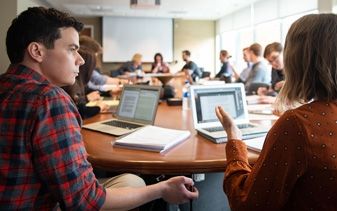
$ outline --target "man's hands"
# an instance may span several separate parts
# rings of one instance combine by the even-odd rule
[[[89,92],[91,93],[87,94],[87,97],[88,101],[95,101],[100,100],[101,97],[99,92],[97,91],[92,91],[94,92]]]
[[[193,188],[194,183],[192,179],[182,176],[177,176],[165,181],[161,182],[162,188],[162,198],[169,203],[178,204],[185,203],[189,201],[190,200],[195,199],[197,198],[199,194],[198,190],[194,187]],[[192,191],[188,190],[190,187]]]
[[[108,112],[110,108],[110,106],[105,103],[101,101],[98,101],[97,104],[97,106],[101,107],[100,108],[100,112]]]
[[[273,88],[277,91],[281,91],[280,90],[283,86],[285,82],[283,79],[282,81],[280,81],[275,84],[275,88]]]

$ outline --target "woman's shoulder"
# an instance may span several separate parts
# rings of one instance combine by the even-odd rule
[[[299,124],[301,121],[304,126],[312,125],[312,122],[321,121],[328,121],[329,119],[333,120],[337,119],[337,102],[336,102],[335,102],[313,101],[313,102],[302,105],[294,109],[291,109],[287,111],[281,116],[279,120],[281,121],[286,120],[296,120]]]
[[[294,109],[289,110],[288,112],[293,113],[307,113],[318,114],[322,114],[322,112],[332,112],[337,111],[337,102],[330,101],[332,102],[324,101],[312,101],[312,102],[304,104]]]

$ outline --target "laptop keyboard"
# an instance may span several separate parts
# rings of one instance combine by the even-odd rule
[[[124,122],[116,120],[111,120],[113,121],[109,121],[102,124],[104,124],[117,127],[129,129],[134,129],[140,127],[142,127],[142,125],[135,124],[127,122]]]
[[[207,128],[204,128],[204,129],[209,132],[213,132],[224,131],[223,127],[221,126],[217,127]],[[254,126],[250,124],[249,124],[239,124],[237,125],[239,129],[241,129],[250,128]]]
[[[209,128],[203,128],[207,131],[210,132],[214,132],[223,131],[224,130],[223,127],[213,127]]]
[[[237,125],[239,129],[251,128],[254,127],[253,125],[249,124],[239,124]]]

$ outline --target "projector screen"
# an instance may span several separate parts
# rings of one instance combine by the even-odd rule
[[[103,62],[121,62],[130,61],[135,53],[139,53],[143,55],[142,62],[153,62],[154,53],[160,52],[163,56],[165,61],[169,62],[173,61],[173,20],[164,18],[145,18],[113,17],[103,17],[102,35],[103,53]]]

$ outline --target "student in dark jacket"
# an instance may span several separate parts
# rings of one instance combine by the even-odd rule
[[[271,65],[272,67],[272,73],[271,77],[272,77],[271,83],[271,87],[275,92],[279,92],[282,87],[284,83],[285,77],[284,73],[283,54],[283,48],[281,43],[275,42],[266,46],[264,53],[264,56]]]
[[[111,72],[111,75],[112,77],[116,77],[120,75],[127,75],[131,73],[143,72],[142,65],[142,55],[138,53],[137,53],[133,55],[132,60],[133,61],[128,61],[123,64],[122,65],[119,69],[116,70]]]
[[[269,62],[272,67],[271,76],[271,85],[269,88],[261,87],[257,90],[259,95],[263,95],[276,96],[282,87],[285,81],[284,69],[283,56],[283,48],[281,44],[282,43],[274,42],[267,45],[264,52],[264,58]]]
[[[234,68],[233,67],[229,62],[229,58],[231,58],[231,55],[225,50],[221,50],[220,53],[219,58],[222,64],[220,71],[216,74],[215,78],[218,78],[225,81],[227,83],[231,83],[232,81],[232,77],[234,72]]]
[[[190,84],[192,84],[202,77],[202,72],[200,68],[194,62],[190,60],[190,55],[191,55],[190,51],[186,50],[185,49],[182,53],[182,56],[183,60],[187,63],[183,66],[182,71],[183,73],[184,71],[187,80],[188,80]]]

